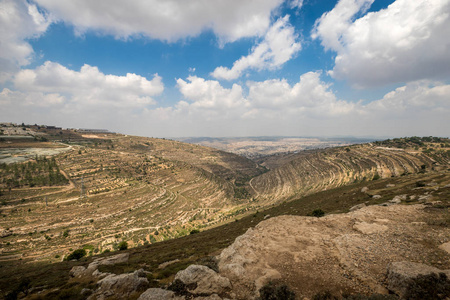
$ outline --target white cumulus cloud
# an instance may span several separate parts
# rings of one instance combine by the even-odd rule
[[[0,83],[5,81],[11,78],[12,74],[18,70],[20,66],[24,66],[29,64],[34,52],[31,46],[25,39],[37,38],[46,31],[48,26],[51,22],[47,15],[40,13],[35,4],[31,4],[24,0],[0,0]]]
[[[47,61],[43,65],[33,69],[24,69],[17,73],[14,78],[14,84],[18,91],[32,93],[41,93],[45,95],[60,95],[72,104],[87,105],[106,105],[116,107],[140,107],[155,103],[152,97],[161,94],[164,89],[161,78],[156,73],[151,81],[139,75],[129,73],[125,76],[107,75],[99,71],[97,67],[85,65],[78,71],[71,70],[57,63]]]
[[[232,80],[238,78],[248,69],[254,69],[258,70],[269,69],[274,69],[281,66],[297,54],[301,49],[301,45],[298,41],[298,37],[293,27],[289,22],[289,16],[286,16],[278,19],[270,28],[265,35],[264,40],[254,47],[252,49],[250,54],[242,57],[238,60],[234,62],[231,69],[221,66],[216,68],[211,74],[214,77],[218,79]]]
[[[284,0],[210,0],[206,1],[198,0],[181,1],[177,0],[132,0],[128,1],[116,0],[80,0],[76,1],[68,0],[33,0],[62,21],[72,24],[79,33],[92,30],[107,34],[111,34],[119,38],[126,38],[136,36],[141,36],[168,41],[173,41],[183,38],[195,36],[206,30],[211,30],[224,42],[231,42],[244,37],[251,37],[261,35],[266,31],[270,24],[271,13],[282,4]]]
[[[450,0],[418,0],[414,1],[404,0],[397,0],[386,8],[377,12],[371,12],[355,20],[351,19],[359,12],[364,12],[373,0],[340,0],[333,10],[323,15],[317,22],[312,34],[312,38],[320,38],[323,46],[337,52],[334,69],[329,73],[335,78],[346,79],[355,86],[362,87],[378,86],[398,82],[406,82],[424,79],[435,79],[444,78],[450,74],[450,9]]]

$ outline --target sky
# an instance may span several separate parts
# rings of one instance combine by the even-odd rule
[[[169,0],[0,0],[0,122],[54,125],[66,128],[104,128],[116,132],[150,137],[308,136],[355,136],[359,137],[450,136],[450,0]]]

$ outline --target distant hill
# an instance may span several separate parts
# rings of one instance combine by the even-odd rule
[[[365,144],[319,150],[304,151],[299,153],[274,155],[255,160],[260,164],[267,167],[270,171],[250,180],[249,187],[251,194],[257,199],[265,203],[277,202],[352,183],[372,180],[440,169],[445,169],[449,167],[450,155],[450,141],[446,138],[433,138],[429,137],[419,138],[415,137],[390,140]]]

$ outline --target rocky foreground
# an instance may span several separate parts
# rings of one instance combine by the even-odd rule
[[[148,275],[143,269],[131,273],[118,275],[99,272],[98,265],[122,263],[128,259],[128,254],[120,254],[112,257],[97,259],[87,267],[74,267],[70,273],[74,280],[92,278],[98,282],[95,289],[82,291],[88,299],[108,299],[133,297],[142,299],[257,299],[260,295],[260,289],[270,282],[286,286],[295,293],[297,299],[311,299],[320,292],[339,297],[351,294],[394,294],[402,298],[407,296],[408,284],[420,274],[436,273],[438,278],[450,277],[450,228],[444,224],[448,217],[448,208],[438,202],[410,205],[397,205],[398,198],[382,206],[363,207],[346,214],[328,215],[321,218],[296,216],[270,217],[239,237],[217,257],[219,268],[193,265],[178,273],[169,289],[149,288]],[[445,299],[448,289],[437,294],[438,299]],[[450,284],[447,278],[447,289]]]

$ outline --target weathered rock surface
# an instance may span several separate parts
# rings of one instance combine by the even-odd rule
[[[442,270],[423,264],[411,262],[404,261],[400,262],[394,262],[388,265],[387,276],[388,289],[394,292],[401,297],[403,297],[407,291],[409,284],[420,275],[428,275],[433,273],[437,274],[442,273],[446,273],[447,276],[450,276],[450,270]]]
[[[72,268],[69,274],[72,277],[78,277],[78,278],[91,275],[98,278],[104,278],[112,273],[103,273],[97,270],[100,265],[110,265],[127,262],[129,258],[129,253],[123,253],[108,257],[100,258],[95,259],[94,261],[89,264],[87,268],[83,266],[76,266]]]
[[[360,203],[362,204],[358,204],[350,208],[349,211],[354,211],[362,208],[368,206],[364,203]]]
[[[147,289],[144,293],[142,293],[138,299],[139,300],[167,300],[171,299],[178,300],[184,300],[185,298],[184,296],[180,297],[176,296],[174,292],[172,291],[167,290],[159,288],[149,288],[151,289]]]
[[[443,251],[437,247],[442,244],[450,242],[450,227],[431,228],[424,220],[429,219],[424,205],[393,205],[387,206],[368,206],[346,214],[330,215],[320,218],[296,216],[279,216],[263,221],[236,239],[234,243],[222,251],[218,262],[220,274],[230,279],[235,299],[255,299],[259,294],[259,289],[270,280],[277,280],[287,285],[296,292],[298,298],[306,297],[311,298],[318,292],[327,290],[338,295],[344,293],[387,293],[384,281],[388,264],[396,261],[407,260],[420,262],[427,257],[439,257],[440,269],[450,269],[450,256],[442,257]],[[433,245],[422,241],[440,241]]]
[[[446,242],[448,243],[445,243],[439,246],[439,248],[445,251],[450,254],[450,242]]]
[[[175,280],[180,280],[186,285],[189,292],[195,295],[202,295],[221,294],[227,291],[231,288],[230,280],[220,275],[211,269],[205,266],[199,265],[191,265],[186,269],[178,272],[175,277]]]
[[[130,297],[131,294],[141,292],[147,289],[149,284],[144,271],[141,269],[132,273],[116,275],[112,274],[102,279],[97,282],[98,288],[95,292],[89,299],[105,299],[113,297],[121,299]]]

